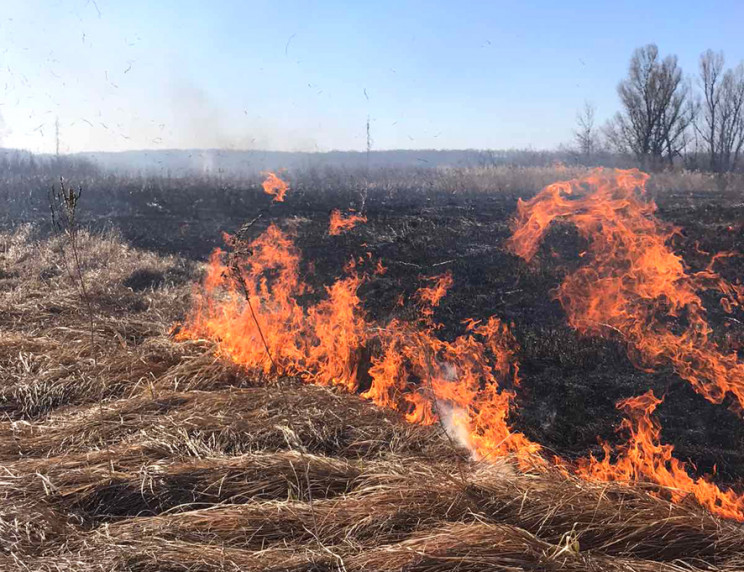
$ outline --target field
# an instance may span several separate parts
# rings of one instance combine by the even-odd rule
[[[86,180],[79,208],[81,225],[73,251],[69,234],[48,233],[48,181],[17,181],[28,189],[9,201],[7,227],[0,236],[0,433],[0,494],[0,570],[474,570],[734,571],[744,568],[744,530],[739,522],[710,514],[694,497],[651,481],[633,483],[589,481],[573,474],[573,463],[601,453],[600,441],[620,443],[618,402],[652,390],[664,400],[654,415],[661,425],[661,436],[695,478],[705,476],[724,490],[744,491],[744,425],[731,393],[719,405],[704,398],[668,364],[643,370],[633,364],[623,335],[584,335],[571,326],[555,292],[565,278],[582,266],[589,242],[565,221],[552,225],[529,263],[507,250],[519,198],[531,198],[547,183],[586,174],[578,169],[483,169],[464,172],[290,173],[286,202],[273,202],[256,181]],[[449,271],[453,285],[430,309],[436,337],[451,343],[465,333],[464,319],[498,317],[510,330],[520,380],[509,415],[509,427],[542,447],[541,459],[562,458],[564,462],[527,465],[512,455],[476,459],[443,423],[417,424],[360,396],[373,382],[366,373],[382,340],[360,347],[358,383],[352,393],[337,383],[315,384],[293,368],[250,368],[230,360],[213,336],[183,335],[209,252],[248,220],[247,237],[253,241],[274,224],[288,234],[301,252],[300,275],[308,287],[298,299],[306,308],[327,298],[325,288],[349,275],[349,259],[366,278],[357,288],[367,323],[386,327],[392,320],[421,321],[420,289]],[[649,180],[649,193],[659,204],[658,218],[684,229],[669,242],[691,271],[704,271],[713,253],[744,251],[744,186],[735,179],[724,189],[702,174],[663,174]],[[728,312],[709,291],[703,297],[716,345],[742,360],[744,329],[741,307]],[[363,212],[367,220],[336,236],[328,233],[329,215],[334,208]],[[730,255],[715,268],[732,285],[744,275],[744,259]],[[373,272],[378,259],[386,271]]]

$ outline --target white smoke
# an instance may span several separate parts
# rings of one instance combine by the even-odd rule
[[[469,436],[470,432],[469,422],[467,411],[460,407],[454,405],[448,401],[437,399],[436,406],[443,427],[450,438],[455,442],[464,448],[468,449],[475,458],[475,451]],[[458,378],[457,369],[455,365],[448,362],[436,360],[437,375],[441,379],[450,382],[456,382]]]
[[[466,410],[460,407],[455,406],[448,402],[438,400],[437,407],[441,420],[443,426],[446,432],[453,441],[470,452],[473,459],[476,459],[476,453],[472,442],[470,438],[470,428],[468,416]]]
[[[172,82],[170,87],[172,135],[168,142],[168,146],[189,149],[256,150],[267,149],[281,149],[287,151],[320,151],[317,141],[301,129],[288,128],[275,125],[272,121],[258,117],[250,110],[237,111],[234,107],[226,108],[205,89],[186,79],[177,79]],[[214,156],[204,155],[197,167],[206,172],[213,170],[219,162]]]
[[[478,474],[491,479],[497,476],[512,476],[516,473],[514,467],[508,462],[507,458],[493,458],[483,457],[477,452],[471,437],[472,429],[467,409],[452,404],[449,400],[436,399],[436,409],[443,427],[448,436],[458,445],[468,450],[472,461],[487,461],[478,468]],[[458,378],[457,369],[452,363],[437,361],[438,374],[441,379],[454,383]]]

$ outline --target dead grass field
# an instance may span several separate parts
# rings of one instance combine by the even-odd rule
[[[168,331],[188,306],[192,284],[200,269],[195,264],[132,249],[114,235],[80,235],[81,263],[94,315],[92,344],[85,307],[65,265],[63,239],[38,240],[30,226],[0,236],[0,508],[0,570],[121,570],[422,571],[683,571],[744,569],[744,530],[739,524],[718,519],[691,502],[674,505],[637,487],[582,482],[553,469],[535,474],[517,471],[507,459],[494,463],[473,463],[436,427],[415,426],[354,396],[288,379],[262,379],[214,357],[214,347],[206,342],[175,343]]]

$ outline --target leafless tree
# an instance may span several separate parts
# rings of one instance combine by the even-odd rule
[[[700,82],[703,92],[703,112],[695,126],[704,144],[710,170],[719,173],[735,170],[744,145],[744,63],[740,63],[736,68],[724,71],[725,60],[723,53],[708,50],[700,56]]]
[[[661,59],[656,45],[650,44],[636,50],[631,58],[628,75],[617,87],[623,108],[611,122],[606,131],[610,141],[619,151],[633,154],[643,168],[654,169],[662,167],[665,162],[671,165],[688,143],[687,131],[695,117],[696,110],[688,83],[683,80],[681,69],[678,65],[676,56],[671,55]]]
[[[595,107],[589,102],[585,102],[583,107],[577,112],[576,119],[577,128],[574,132],[574,139],[582,161],[586,164],[590,163],[599,149],[601,144],[598,130],[595,124]]]

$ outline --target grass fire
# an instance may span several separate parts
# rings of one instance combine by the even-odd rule
[[[437,338],[433,312],[454,282],[450,272],[431,279],[432,286],[421,286],[413,296],[416,318],[405,322],[396,317],[383,324],[367,320],[358,292],[363,281],[373,279],[354,265],[345,268],[347,274],[326,288],[325,297],[304,309],[298,301],[308,288],[299,278],[300,252],[287,235],[272,224],[262,235],[245,245],[236,237],[226,238],[233,250],[227,258],[219,250],[214,253],[188,325],[178,335],[183,339],[209,338],[218,344],[218,353],[246,368],[272,375],[295,375],[306,381],[358,393],[379,406],[401,411],[408,422],[430,425],[438,421],[480,460],[514,456],[521,467],[539,468],[543,461],[540,446],[510,427],[509,416],[519,382],[515,339],[497,316],[464,320],[465,333],[450,342]],[[705,271],[687,274],[684,261],[667,246],[674,233],[654,217],[655,204],[644,197],[647,175],[637,171],[595,172],[583,178],[549,185],[528,203],[520,203],[508,248],[529,261],[552,222],[558,218],[575,224],[590,245],[580,256],[587,264],[566,278],[555,295],[567,311],[568,322],[583,333],[618,333],[631,350],[650,363],[670,360],[676,373],[712,402],[720,403],[729,391],[741,405],[744,364],[733,351],[726,356],[711,338],[699,291],[709,288],[719,293],[721,305],[729,315],[744,299],[744,286],[727,282],[711,268],[720,254],[713,255]],[[613,462],[609,445],[604,446],[604,460],[579,459],[577,475],[591,479],[651,482],[662,487],[677,501],[690,494],[717,515],[744,521],[744,497],[704,480],[690,478],[682,463],[672,456],[673,446],[661,445],[659,424],[650,417],[660,401],[650,392],[617,403],[631,415],[622,425],[632,441],[619,446],[618,458]],[[684,310],[686,326],[678,336],[664,318],[677,318]],[[359,371],[364,354],[370,356],[367,372]],[[366,373],[370,385],[360,391],[360,375]],[[561,468],[569,467],[565,460],[553,458]],[[330,235],[339,225],[332,216]],[[368,355],[371,347],[379,348],[375,355]]]
[[[572,3],[540,6],[355,5],[178,5],[137,3],[125,14],[110,2],[61,1],[42,7],[18,3],[5,9],[0,47],[0,357],[0,572],[740,572],[744,570],[744,68],[737,17],[669,19],[669,6],[645,5],[643,14]],[[633,38],[665,29],[668,46],[632,45]],[[714,38],[732,59],[699,43]]]
[[[31,569],[223,570],[226,561],[242,569],[323,570],[440,569],[456,565],[579,570],[736,570],[742,557],[744,494],[736,475],[742,465],[713,426],[690,433],[663,409],[670,403],[736,428],[740,422],[741,285],[735,235],[704,236],[685,223],[686,207],[674,214],[675,196],[654,189],[660,208],[646,187],[655,179],[635,170],[586,170],[571,178],[557,168],[555,182],[487,218],[443,218],[439,232],[464,237],[406,252],[397,238],[422,223],[415,208],[397,220],[369,193],[365,212],[344,203],[311,217],[295,215],[304,184],[272,175],[256,185],[257,214],[228,232],[205,264],[128,247],[120,235],[95,233],[75,226],[84,191],[57,193],[58,232],[45,238],[31,225],[3,234],[3,354],[3,423],[4,561],[10,569],[19,558]],[[585,383],[584,395],[607,393],[578,418],[551,389],[558,371],[551,363],[598,381],[604,369],[626,382],[610,390]],[[488,199],[485,194],[433,198],[444,205]],[[469,273],[478,262],[493,275],[488,289]],[[580,440],[555,431],[570,421]],[[331,232],[338,220],[354,220],[340,232]],[[284,188],[283,202],[264,190]]]

